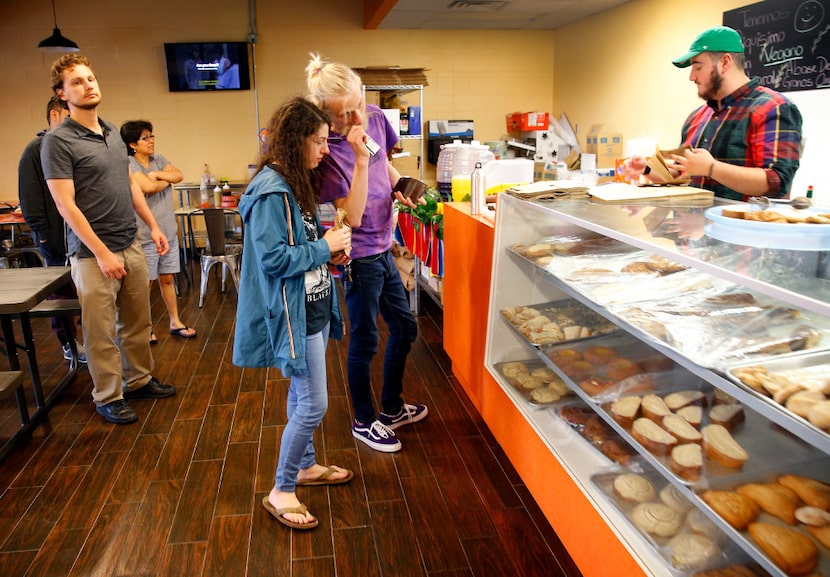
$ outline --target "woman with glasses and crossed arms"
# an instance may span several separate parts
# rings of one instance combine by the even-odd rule
[[[195,337],[197,332],[182,322],[179,315],[173,275],[180,271],[180,257],[178,243],[177,225],[173,200],[173,184],[181,182],[183,178],[182,172],[163,156],[155,153],[155,137],[152,124],[143,120],[127,121],[120,127],[120,134],[128,149],[131,178],[139,185],[152,212],[162,231],[168,239],[170,249],[166,255],[159,256],[150,238],[148,229],[141,219],[137,219],[140,239],[147,261],[150,277],[150,285],[157,279],[162,299],[168,312],[170,334],[187,339]],[[149,344],[155,344],[159,341],[152,331],[149,336]]]

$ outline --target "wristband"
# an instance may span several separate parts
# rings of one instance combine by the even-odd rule
[[[645,175],[646,175],[650,174],[651,170],[651,167],[647,165],[644,170],[642,174]]]
[[[712,179],[713,170],[716,162],[714,159],[710,166],[707,177],[710,179]]]

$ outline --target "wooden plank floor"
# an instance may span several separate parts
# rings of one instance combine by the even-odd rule
[[[85,368],[61,395],[46,421],[0,465],[0,573],[6,577],[88,576],[137,577],[324,577],[331,576],[388,577],[579,576],[575,566],[516,473],[452,375],[442,345],[442,312],[426,298],[419,321],[420,335],[410,355],[404,389],[409,398],[427,403],[431,414],[424,422],[398,430],[404,449],[395,455],[376,453],[351,437],[351,411],[345,379],[346,342],[332,341],[328,349],[330,407],[316,438],[319,460],[355,469],[356,479],[344,486],[298,488],[298,495],[320,520],[320,528],[306,533],[292,532],[269,517],[259,502],[273,485],[277,448],[285,422],[285,382],[278,370],[243,370],[230,363],[237,298],[232,286],[222,295],[217,278],[211,278],[204,310],[198,308],[198,286],[182,286],[181,316],[199,331],[197,339],[185,340],[168,335],[164,310],[156,288],[151,296],[159,343],[154,349],[157,377],[179,388],[174,399],[133,401],[140,421],[128,426],[111,426],[94,413],[89,375]],[[47,319],[34,321],[40,368],[49,386],[65,365]],[[0,403],[0,438],[16,425],[12,402]],[[376,359],[376,382],[380,381],[381,359]]]

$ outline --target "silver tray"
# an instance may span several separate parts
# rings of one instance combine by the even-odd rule
[[[689,511],[683,514],[684,522],[676,535],[690,532],[705,533],[720,549],[720,553],[708,562],[698,567],[675,567],[672,563],[671,550],[669,546],[670,538],[651,535],[632,524],[645,543],[662,557],[672,575],[679,576],[693,575],[702,570],[734,564],[748,564],[752,558],[722,530],[717,524],[706,517],[698,508],[696,500],[688,499]],[[636,505],[625,501],[617,496],[613,489],[613,480],[621,474],[632,473],[642,476],[651,483],[655,491],[655,498],[649,502],[661,502],[660,491],[669,483],[657,471],[647,466],[638,464],[633,467],[608,469],[591,475],[591,482],[621,514],[630,520],[632,512]]]
[[[786,414],[804,426],[830,439],[830,433],[815,426],[808,420],[794,413],[772,398],[761,393],[744,383],[735,374],[736,370],[752,366],[761,366],[774,373],[802,369],[824,365],[830,365],[830,351],[821,350],[796,353],[781,356],[771,359],[765,359],[728,365],[724,370],[727,377],[742,388],[751,392],[772,408]],[[829,400],[830,396],[825,395]]]
[[[520,328],[520,324],[514,324],[505,314],[505,308],[500,313],[505,322],[526,342],[536,348],[567,342],[576,342],[592,338],[619,330],[613,323],[574,299],[567,299],[546,303],[530,305],[517,305],[525,308],[537,310],[543,316],[548,317],[551,321],[556,322],[562,329],[566,326],[581,326],[589,330],[590,334],[573,338],[564,338],[560,341],[550,341],[535,338],[532,333],[528,337]],[[566,318],[572,322],[566,323]]]
[[[786,474],[793,474],[813,478],[830,484],[830,456],[806,462],[778,467],[776,469],[756,474],[749,472],[729,478],[720,479],[711,483],[711,489],[731,491],[741,484],[774,482],[779,476]],[[748,532],[737,530],[723,520],[701,498],[700,506],[718,525],[728,536],[756,559],[771,573],[775,575],[784,575],[783,571],[777,568],[761,549],[757,547]],[[824,548],[814,539],[819,551],[819,563],[813,574],[830,575],[830,551]],[[758,521],[794,528],[809,534],[800,524],[792,526],[769,514],[761,512]]]

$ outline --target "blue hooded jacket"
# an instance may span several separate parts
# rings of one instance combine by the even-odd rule
[[[285,377],[308,374],[305,358],[306,340],[305,273],[331,260],[327,242],[321,239],[312,243],[307,240],[300,209],[288,184],[274,168],[266,166],[252,179],[240,200],[238,208],[245,226],[233,354],[233,364],[245,367],[279,367]],[[332,297],[330,337],[342,339],[343,329],[335,288]]]

